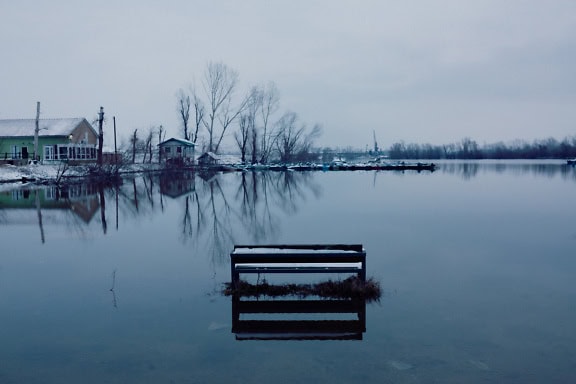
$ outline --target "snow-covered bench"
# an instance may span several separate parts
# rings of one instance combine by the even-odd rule
[[[366,252],[361,244],[327,244],[305,245],[299,244],[297,245],[235,245],[233,250],[230,254],[232,283],[236,283],[239,279],[241,273],[356,273],[361,280],[366,281]]]

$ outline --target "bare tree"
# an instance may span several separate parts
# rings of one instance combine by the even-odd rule
[[[292,161],[292,158],[296,151],[297,146],[305,130],[305,126],[303,125],[298,126],[299,123],[297,113],[289,111],[284,114],[278,121],[276,125],[278,130],[277,148],[279,156],[281,162],[287,162]]]
[[[317,124],[308,132],[305,124],[299,122],[298,115],[294,112],[289,111],[282,116],[277,123],[278,134],[276,141],[276,146],[278,153],[281,162],[289,162],[307,160],[311,148],[314,140],[321,134],[321,127]]]
[[[191,101],[190,96],[185,93],[183,89],[180,89],[177,94],[178,102],[178,111],[182,122],[182,126],[184,139],[189,140],[190,138],[188,130],[189,130],[189,124]]]
[[[144,152],[143,161],[141,162],[145,163],[146,161],[147,155],[149,155],[148,162],[149,163],[153,162],[152,161],[153,154],[152,147],[152,142],[155,131],[154,127],[151,127],[146,137],[144,144]]]
[[[252,158],[254,159],[256,155],[254,152],[256,150],[255,146],[249,147],[250,138],[256,136],[256,128],[255,123],[256,117],[260,104],[260,93],[257,87],[251,88],[251,90],[246,102],[246,105],[244,111],[240,116],[239,121],[239,130],[234,135],[235,140],[241,153],[241,159],[244,164],[246,161],[246,154],[250,148],[252,151]]]
[[[158,143],[162,143],[164,140],[165,135],[166,133],[162,125],[160,125],[158,129]],[[161,149],[159,146],[158,153],[158,158],[159,164],[161,161]]]
[[[257,156],[258,150],[257,146],[258,140],[258,133],[254,125],[250,136],[251,142],[250,150],[251,156],[251,163],[254,164],[257,162]]]
[[[191,141],[196,144],[200,127],[203,125],[204,121],[205,109],[204,104],[197,94],[195,90],[193,92],[193,104],[195,115],[195,131]]]
[[[251,131],[250,127],[252,123],[250,121],[250,116],[246,115],[241,115],[239,121],[239,130],[234,133],[234,138],[239,149],[241,154],[241,159],[242,163],[246,163],[246,156],[248,145],[250,135]]]
[[[238,73],[221,62],[218,63],[210,62],[207,67],[204,79],[204,88],[208,101],[208,118],[204,120],[204,124],[208,132],[208,151],[217,152],[227,130],[231,124],[242,112],[249,101],[249,96],[243,99],[238,106],[232,106],[233,95],[238,83]]]
[[[259,98],[260,116],[262,120],[262,133],[260,139],[261,143],[260,146],[260,162],[264,163],[268,162],[270,155],[275,144],[275,140],[277,136],[272,130],[269,123],[271,116],[279,109],[279,93],[275,83],[270,82],[266,85],[260,87],[259,94]]]
[[[135,163],[136,155],[138,140],[137,133],[138,129],[134,129],[133,133],[131,137],[130,142],[132,146],[132,164],[134,164]]]

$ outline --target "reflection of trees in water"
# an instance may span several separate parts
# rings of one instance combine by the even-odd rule
[[[90,224],[105,236],[111,227],[122,230],[122,223],[172,212],[168,207],[177,204],[178,236],[181,241],[202,252],[209,251],[213,263],[227,263],[227,256],[236,241],[259,243],[272,241],[280,235],[282,217],[296,213],[304,202],[311,197],[318,198],[321,194],[321,188],[314,180],[312,173],[300,172],[238,172],[238,173],[206,175],[203,179],[192,173],[171,174],[165,177],[149,174],[124,178],[120,184],[80,185],[87,191],[81,200],[58,195],[57,206],[53,203],[51,209],[60,211],[65,219],[65,224],[81,237],[85,237]],[[52,223],[45,218],[46,202],[33,195],[30,208],[35,208],[35,218],[39,223],[41,242],[49,235],[45,231]]]
[[[153,214],[155,210],[155,206],[154,202],[157,197],[154,193],[152,180],[151,179],[152,175],[145,175],[141,177],[134,177],[127,179],[116,189],[111,188],[107,190],[107,196],[110,200],[118,194],[118,202],[119,216],[127,218],[135,218],[145,216],[149,216]]]
[[[179,217],[179,236],[182,241],[191,245],[195,249],[210,250],[213,263],[222,263],[227,261],[227,256],[237,238],[249,238],[251,242],[259,243],[269,241],[278,235],[280,230],[281,214],[292,214],[297,212],[299,205],[311,194],[318,198],[321,193],[319,185],[314,183],[311,173],[283,172],[217,174],[206,175],[190,180],[190,173],[173,174],[161,176],[159,182],[148,175],[139,179],[135,178],[125,182],[119,193],[123,215],[136,217],[150,214],[158,210],[164,211],[167,196],[173,199],[181,206]],[[152,188],[159,184],[160,188]]]
[[[464,179],[470,179],[476,177],[480,171],[485,172],[493,172],[501,174],[506,173],[511,175],[518,176],[529,174],[551,178],[558,176],[564,179],[576,181],[576,169],[575,167],[557,163],[543,163],[486,162],[462,162],[457,161],[453,162],[447,162],[439,164],[439,171],[458,175]]]

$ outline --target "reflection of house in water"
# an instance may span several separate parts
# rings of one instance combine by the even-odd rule
[[[58,188],[54,186],[31,189],[18,189],[0,193],[0,209],[2,209],[7,213],[13,212],[15,214],[8,220],[12,223],[17,222],[23,223],[36,220],[36,216],[31,216],[32,220],[25,215],[20,214],[23,212],[40,209],[44,212],[54,211],[71,211],[85,223],[89,223],[100,206],[97,194],[98,191],[97,186],[88,184],[67,185],[66,188]]]
[[[174,198],[176,198],[194,191],[195,189],[195,174],[192,172],[165,172],[160,175],[160,190],[162,194]]]
[[[366,301],[362,299],[324,300],[242,300],[236,294],[232,300],[232,331],[236,336],[236,340],[362,340],[363,334],[366,330]],[[301,318],[307,314],[310,318]]]

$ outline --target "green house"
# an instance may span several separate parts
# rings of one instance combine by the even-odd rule
[[[195,149],[196,144],[187,140],[175,138],[171,138],[158,144],[160,156],[160,162],[163,163],[182,166],[187,165],[194,165]]]
[[[22,119],[0,120],[0,163],[19,164],[24,164],[34,159],[43,163],[72,162],[83,163],[96,161],[98,134],[91,124],[84,118],[65,118],[61,119],[39,119],[38,153],[35,153],[35,144],[34,146],[36,119]]]

